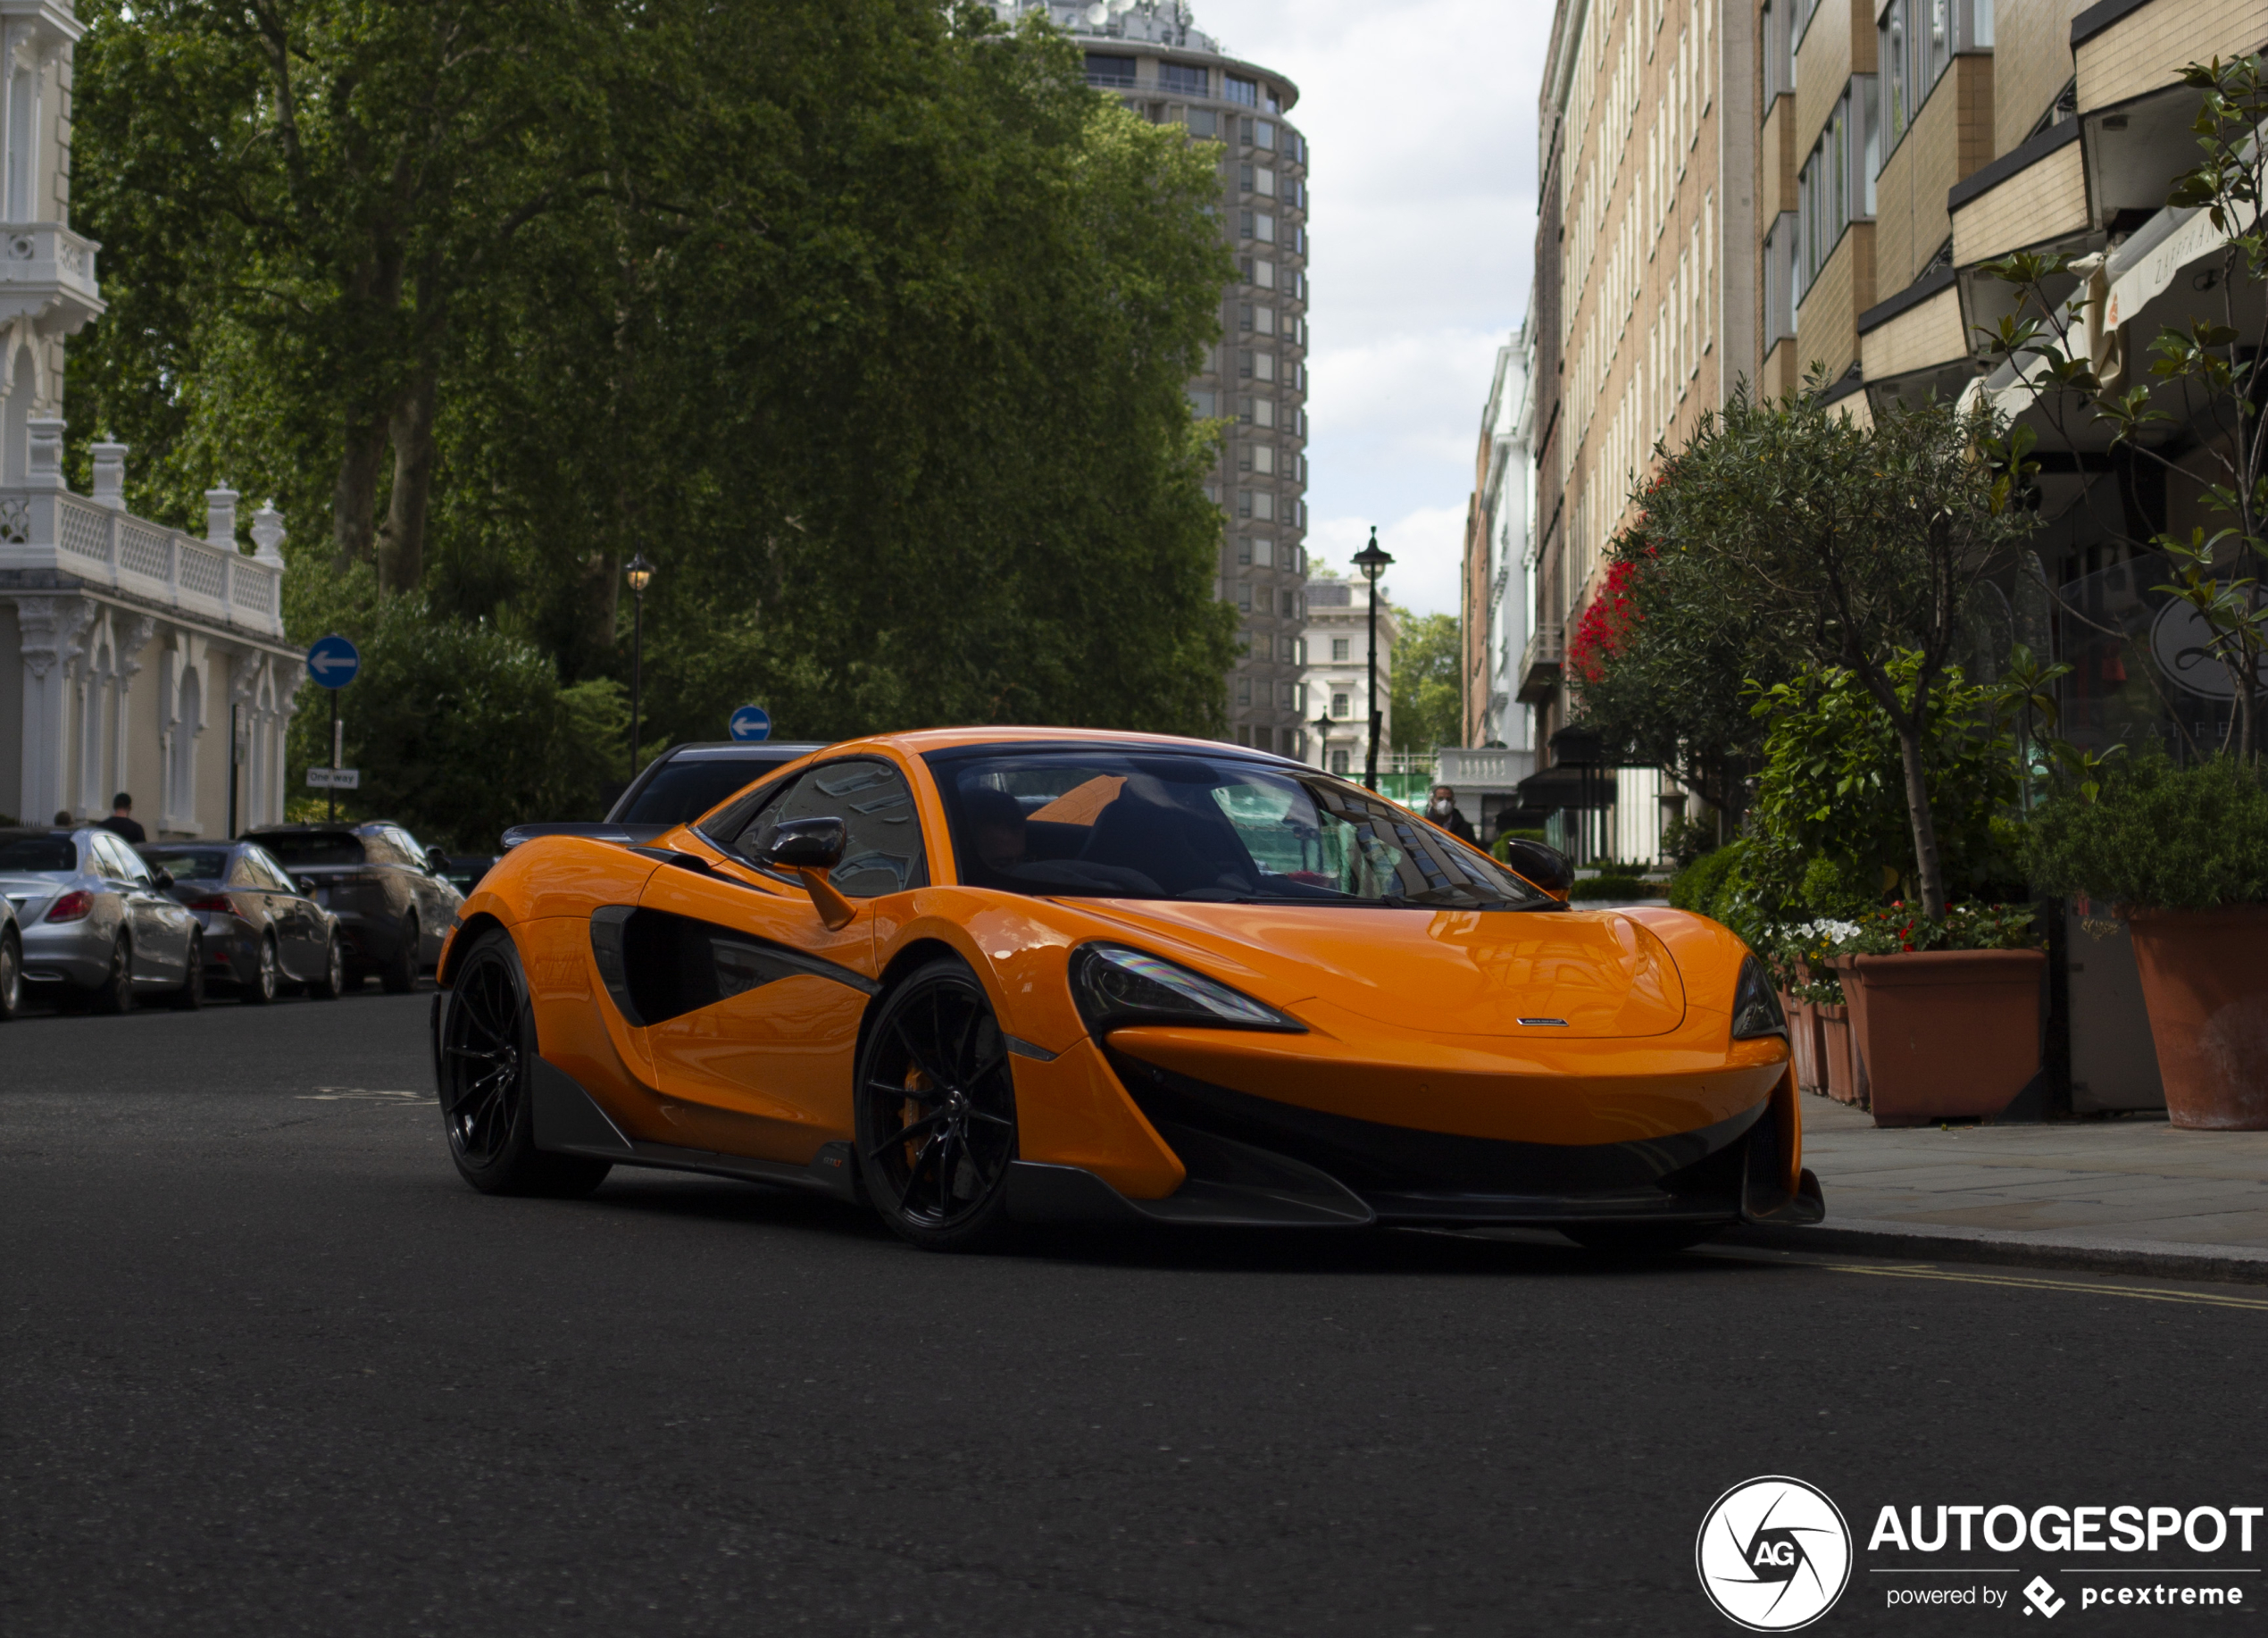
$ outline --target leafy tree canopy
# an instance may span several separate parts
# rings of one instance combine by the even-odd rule
[[[1392,656],[1393,749],[1427,754],[1440,746],[1459,744],[1462,731],[1461,651],[1460,623],[1455,616],[1437,614],[1420,616],[1397,608],[1398,633]]]

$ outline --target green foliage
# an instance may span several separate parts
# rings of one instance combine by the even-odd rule
[[[1548,833],[1540,828],[1512,828],[1500,830],[1490,844],[1490,853],[1501,862],[1507,860],[1509,845],[1514,840],[1526,840],[1548,845]]]
[[[1572,885],[1569,895],[1571,901],[1609,900],[1624,900],[1663,897],[1666,890],[1664,883],[1631,875],[1602,874],[1598,876],[1580,879]]]
[[[1901,901],[1867,912],[1823,947],[1826,955],[1878,954],[1940,950],[2035,949],[2041,947],[2041,937],[2033,925],[2038,913],[2031,904],[1979,903],[1954,905],[1943,917],[1931,917],[1914,906]]]
[[[1392,749],[1423,753],[1460,742],[1463,730],[1461,679],[1462,652],[1459,620],[1446,614],[1416,615],[1398,608],[1399,632],[1392,652]]]
[[[2062,896],[2085,896],[2111,906],[2179,909],[2268,901],[2268,773],[2228,756],[2179,768],[2154,744],[2107,773],[2092,800],[2068,780],[2033,814],[2026,862],[2040,890]]]
[[[1746,838],[1739,838],[1705,854],[1680,868],[1672,877],[1669,888],[1670,903],[1674,907],[1721,921],[1727,921],[1728,894],[1739,884],[1739,872],[1753,844]]]
[[[1763,772],[1750,820],[1755,842],[1747,869],[1751,885],[1767,911],[1783,918],[1856,915],[1893,890],[1913,898],[1917,873],[1899,738],[1889,716],[1855,676],[1839,668],[1828,668],[1758,692],[1753,709],[1769,726]],[[1927,705],[1925,761],[1947,885],[1972,898],[2022,886],[2007,834],[1993,823],[2016,798],[2014,766],[1994,691],[1968,685],[1957,668],[1947,671]],[[1902,700],[1911,700],[1920,661],[1910,654],[1893,659],[1888,670]]]
[[[1708,815],[1695,817],[1680,815],[1664,825],[1662,851],[1678,868],[1683,868],[1719,845],[1716,819]]]
[[[1214,218],[1217,152],[1087,88],[1078,52],[1059,33],[913,0],[546,0],[523,7],[453,0],[375,9],[338,0],[250,8],[88,0],[74,108],[79,225],[103,241],[111,313],[71,351],[73,451],[104,430],[132,444],[136,507],[184,523],[219,477],[285,506],[294,609],[412,596],[440,631],[526,643],[568,685],[630,678],[630,610],[621,606],[621,564],[641,550],[659,569],[644,606],[646,710],[656,739],[714,738],[737,703],[765,703],[784,733],[815,739],[946,723],[1023,721],[1213,733],[1237,620],[1213,595],[1222,519],[1201,489],[1218,429],[1194,421],[1185,395],[1232,270]],[[511,791],[516,817],[541,816],[549,786]]]

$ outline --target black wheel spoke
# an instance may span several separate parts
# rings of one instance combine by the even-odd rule
[[[943,1100],[944,1093],[935,1089],[905,1087],[878,1080],[869,1080],[868,1091],[888,1099],[905,1099],[925,1103],[933,1103]]]
[[[893,1149],[897,1148],[935,1127],[947,1117],[942,1110],[927,1116],[905,1126],[869,1152],[871,1157],[878,1157]]]
[[[964,1119],[979,1121],[1013,1132],[1015,1124],[1013,1121],[971,1107],[964,1112]]]
[[[930,1081],[933,1088],[942,1091],[949,1089],[950,1084],[913,1041],[911,1032],[901,1021],[896,1027],[896,1032],[900,1044],[905,1048],[915,1068]]]

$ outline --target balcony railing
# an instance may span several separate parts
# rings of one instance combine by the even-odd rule
[[[283,637],[280,601],[281,564],[150,522],[59,489],[0,489],[0,570],[50,570],[91,584],[269,638]]]
[[[66,313],[63,334],[105,311],[97,291],[96,244],[55,222],[21,222],[0,228],[0,321],[25,313],[38,313],[60,305]]]
[[[1438,751],[1438,781],[1460,788],[1476,787],[1492,790],[1509,791],[1535,772],[1536,756],[1532,750],[1444,747]]]
[[[1528,639],[1518,667],[1516,696],[1522,702],[1533,704],[1547,697],[1558,683],[1563,659],[1563,628],[1558,623],[1539,625]]]
[[[1183,83],[1119,74],[1089,67],[1086,73],[1086,80],[1090,88],[1163,98],[1213,98],[1221,95],[1210,88],[1209,83]]]

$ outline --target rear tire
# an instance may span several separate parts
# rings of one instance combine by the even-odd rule
[[[409,993],[414,989],[419,971],[418,958],[420,931],[416,916],[413,915],[404,921],[398,932],[396,949],[380,974],[383,990],[390,994]]]
[[[926,1250],[964,1252],[995,1249],[1013,1239],[1015,1226],[1007,1215],[1005,1181],[1018,1149],[1014,1097],[1006,1045],[982,986],[965,964],[946,957],[917,969],[882,1000],[860,1056],[855,1099],[857,1146],[866,1195],[895,1233]]]
[[[20,937],[12,925],[4,932],[0,932],[0,1022],[13,1020],[21,1014],[22,1001],[21,955]]]
[[[132,950],[129,938],[122,934],[113,942],[108,972],[104,981],[90,996],[93,1010],[101,1014],[115,1015],[131,1012],[136,1000],[132,979]]]
[[[205,995],[205,981],[201,935],[193,934],[188,946],[187,974],[181,986],[170,999],[172,1006],[179,1010],[196,1010],[202,1007]]]
[[[239,982],[238,991],[240,1002],[249,1005],[266,1005],[275,1000],[279,982],[279,961],[274,939],[270,935],[263,935],[254,978]]]
[[[440,1023],[438,1063],[439,1099],[453,1161],[466,1182],[483,1193],[572,1198],[589,1193],[612,1170],[607,1161],[540,1153],[534,1146],[531,1069],[538,1052],[529,991],[517,951],[505,930],[493,927],[478,940],[454,969]]]
[[[1594,1255],[1627,1260],[1651,1260],[1672,1256],[1718,1233],[1731,1224],[1688,1225],[1603,1224],[1560,1230],[1565,1236]]]
[[[347,988],[343,956],[337,935],[333,935],[327,940],[324,967],[321,974],[307,983],[306,989],[311,999],[338,999]]]

